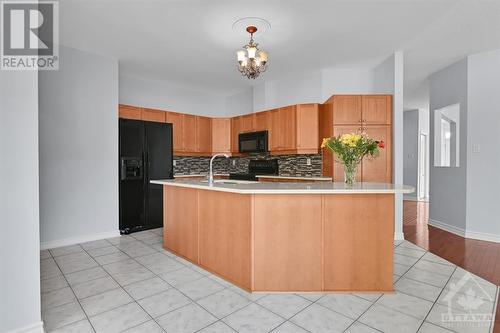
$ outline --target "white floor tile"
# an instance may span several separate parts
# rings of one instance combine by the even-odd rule
[[[208,277],[204,277],[204,278],[197,280],[184,284],[177,286],[178,289],[190,298],[194,300],[198,300],[207,296],[215,293],[225,288]]]
[[[451,331],[446,329],[427,322],[424,322],[420,328],[418,332],[419,333],[450,333],[454,331]]]
[[[100,267],[96,267],[94,268],[93,268],[73,273],[67,274],[65,276],[71,286],[82,283],[87,282],[91,280],[108,276],[108,273],[105,271]]]
[[[79,245],[70,245],[72,246],[67,246],[51,249],[49,250],[53,257],[56,257],[71,254],[76,253],[83,252],[83,248]]]
[[[122,288],[112,290],[93,296],[86,298],[80,300],[80,303],[85,311],[89,317],[99,314],[126,304],[132,302],[133,300]]]
[[[93,257],[95,258],[95,257],[112,254],[113,253],[119,252],[120,250],[114,246],[113,246],[109,244],[109,246],[91,249],[87,250],[87,253]]]
[[[281,316],[286,319],[288,319],[296,314],[311,304],[311,302],[299,296],[292,294],[272,294],[262,298],[257,301],[257,303],[269,310]]]
[[[167,290],[172,287],[167,283],[158,277],[153,278],[133,283],[126,286],[124,288],[133,298],[137,300],[154,295]]]
[[[436,301],[442,289],[431,285],[402,277],[402,278],[397,281],[395,285],[395,289],[400,292],[406,293],[406,294],[421,298],[432,302]]]
[[[52,291],[63,288],[68,286],[68,284],[64,276],[60,275],[55,277],[43,280],[41,280],[41,292],[43,293]]]
[[[212,315],[195,303],[192,303],[188,305],[166,314],[157,319],[158,323],[168,332],[185,333],[193,333],[217,321],[217,318]]]
[[[134,327],[151,319],[141,308],[137,303],[131,303],[126,305],[125,305],[90,318],[90,320],[97,333],[117,333],[132,327]]]
[[[46,310],[42,310],[42,318],[44,323],[45,329],[49,332],[53,330],[75,322],[80,321],[86,318],[85,314],[78,303],[79,302],[73,301],[73,302],[56,307]]]
[[[225,289],[214,294],[208,296],[197,301],[197,303],[214,315],[219,318],[222,318],[250,304],[250,301],[246,298],[228,289]]]
[[[87,319],[85,319],[62,327],[50,332],[51,333],[94,333],[94,331],[90,323]]]
[[[386,294],[381,297],[375,304],[381,305],[414,317],[418,319],[424,319],[432,307],[433,303],[416,297],[401,293],[394,294]]]
[[[92,280],[73,286],[73,290],[76,296],[80,299],[92,296],[114,289],[119,288],[119,285],[109,276],[105,276],[105,277]]]
[[[312,333],[327,332],[331,333],[342,332],[352,324],[353,320],[342,315],[317,304],[313,304],[289,320],[293,323],[304,328]]]
[[[174,289],[170,289],[168,290],[152,296],[147,297],[137,301],[144,309],[148,313],[154,318],[184,306],[192,302],[191,300],[178,291]]]
[[[117,262],[126,260],[130,259],[130,257],[124,253],[120,251],[121,252],[117,252],[110,254],[97,257],[93,258],[101,265],[104,265]]]
[[[415,267],[415,268],[423,270],[442,275],[451,276],[455,269],[455,266],[452,266],[444,264],[440,264],[436,262],[433,262],[425,260],[421,260],[413,266]]]
[[[89,250],[101,248],[108,247],[112,244],[107,241],[108,240],[95,240],[97,241],[92,241],[80,244],[82,248],[88,251]]]
[[[150,270],[144,267],[140,267],[138,268],[132,269],[128,271],[124,271],[117,273],[110,273],[115,280],[122,286],[125,286],[132,283],[152,278],[155,276]]]
[[[307,333],[307,331],[300,327],[288,321],[285,322],[278,327],[271,332],[273,333]]]
[[[403,247],[398,247],[394,250],[394,254],[395,253],[418,259],[419,259],[424,256],[425,252],[424,250],[420,250],[411,248]]]
[[[256,304],[252,304],[234,313],[223,319],[223,321],[239,333],[251,333],[268,332],[277,327],[286,320]]]
[[[205,276],[187,267],[177,270],[161,274],[158,275],[164,280],[173,286],[176,287],[182,284],[200,279]]]
[[[41,294],[41,306],[43,310],[48,309],[72,302],[76,300],[76,299],[70,287],[66,287],[59,289]]]
[[[491,322],[482,320],[479,320],[475,322],[467,322],[447,321],[449,311],[448,307],[440,304],[435,304],[430,313],[426,319],[429,322],[455,332],[462,333],[486,333],[490,332],[490,328]],[[452,316],[458,316],[466,314],[470,316],[469,312],[465,310],[459,311],[454,311],[452,308],[451,312]]]
[[[219,321],[197,332],[202,333],[235,333],[235,331],[227,325],[221,321]]]
[[[426,283],[440,288],[444,288],[449,279],[449,275],[442,275],[437,273],[419,269],[420,268],[412,267],[404,276],[405,278],[409,278],[417,281]]]
[[[347,333],[379,333],[381,332],[377,330],[361,323],[359,322],[355,322],[344,332]]]
[[[372,305],[372,302],[368,301],[364,299],[353,295],[347,294],[329,294],[319,300],[317,303],[354,320],[356,319]]]
[[[163,329],[153,320],[149,321],[134,327],[126,330],[124,333],[165,333]]]
[[[384,332],[411,333],[415,333],[418,329],[421,323],[421,320],[415,318],[394,310],[375,304],[369,309],[369,310],[362,315],[358,321],[369,326]]]

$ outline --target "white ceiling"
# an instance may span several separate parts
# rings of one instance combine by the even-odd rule
[[[266,0],[79,0],[62,0],[60,4],[60,37],[62,45],[119,58],[121,73],[146,78],[172,81],[224,95],[244,89],[255,82],[240,76],[236,69],[235,51],[247,42],[247,38],[233,31],[232,24],[241,17],[256,16],[268,19],[272,29],[255,40],[269,53],[269,70],[263,75],[266,80],[277,79],[290,73],[336,66],[375,65],[397,49],[405,51],[405,97],[410,105],[419,103],[423,90],[421,85],[429,74],[469,54],[500,47],[500,0],[363,0]]]

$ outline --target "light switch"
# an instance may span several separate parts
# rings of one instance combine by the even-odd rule
[[[473,153],[479,153],[480,151],[480,145],[478,144],[473,144],[473,145],[472,149]]]

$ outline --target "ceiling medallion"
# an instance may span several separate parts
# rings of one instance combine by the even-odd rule
[[[254,42],[253,36],[257,31],[257,27],[253,26],[248,26],[246,30],[250,35],[250,40],[248,44],[244,46],[242,50],[237,51],[238,69],[241,74],[249,79],[254,79],[258,77],[261,73],[265,72],[267,68],[268,56],[267,52],[259,49],[258,46],[259,44]]]

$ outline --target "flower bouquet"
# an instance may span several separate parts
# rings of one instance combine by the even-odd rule
[[[379,153],[379,149],[383,149],[385,146],[385,142],[375,140],[364,134],[351,133],[329,138],[324,138],[322,143],[321,148],[328,148],[335,156],[337,161],[343,164],[344,168],[345,183],[350,186],[354,185],[357,168],[359,164],[365,156],[376,157]]]

